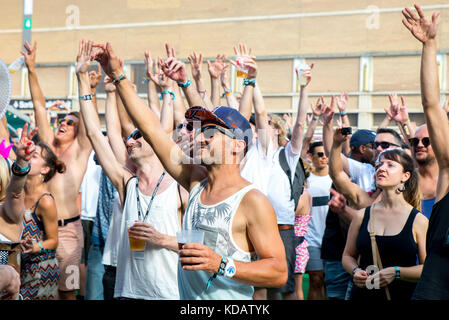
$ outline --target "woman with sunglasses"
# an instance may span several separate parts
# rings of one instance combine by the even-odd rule
[[[382,152],[375,163],[375,172],[374,177],[376,186],[381,192],[381,200],[368,207],[353,218],[349,230],[342,261],[344,269],[353,276],[354,285],[351,294],[353,300],[364,300],[371,299],[378,300],[393,299],[410,299],[420,276],[426,255],[425,243],[428,221],[419,211],[420,207],[420,195],[418,179],[413,160],[401,149],[390,149]],[[332,164],[330,172],[336,187],[351,203],[370,205],[372,201],[370,195],[355,184],[351,182],[349,178],[342,170],[342,165],[339,155],[343,143],[348,137],[341,135],[341,128],[335,131],[330,157]],[[419,265],[416,260],[418,255]]]

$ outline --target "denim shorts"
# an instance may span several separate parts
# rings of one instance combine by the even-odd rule
[[[324,263],[325,283],[328,298],[336,299],[345,300],[345,296],[348,289],[348,285],[351,281],[352,277],[342,266],[342,262],[337,260],[335,261],[325,260]]]

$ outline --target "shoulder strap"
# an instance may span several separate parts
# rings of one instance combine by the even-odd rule
[[[373,261],[373,265],[378,266],[379,270],[383,269],[383,268],[380,255],[377,244],[375,231],[374,230],[374,225],[373,216],[374,215],[370,214],[368,225],[368,229],[371,241],[372,251]],[[388,285],[384,287],[387,299],[387,300],[391,300],[391,298],[389,290]]]
[[[291,175],[291,171],[286,158],[285,152],[285,148],[282,148],[279,153],[279,162],[281,167],[286,174],[289,180],[291,191],[291,199],[293,199],[295,203],[295,211],[297,207],[300,197],[303,192],[303,188],[305,179],[305,170],[304,165],[301,158],[299,158],[298,163],[296,167],[295,173],[292,181]]]
[[[182,199],[181,190],[180,184],[178,182],[177,187],[178,193],[180,201],[181,207],[181,211],[183,215],[184,213],[184,208]]]
[[[49,196],[54,200],[54,198],[52,194],[50,193],[45,193],[43,194],[42,194],[36,202],[33,207],[33,209],[32,213],[35,213],[40,201],[43,197],[48,195]]]

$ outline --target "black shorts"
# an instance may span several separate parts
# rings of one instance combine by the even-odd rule
[[[282,287],[278,288],[274,288],[275,291],[282,293],[290,293],[295,291],[295,282],[294,273],[295,267],[296,253],[295,248],[299,245],[300,239],[296,236],[293,227],[292,229],[282,230],[279,231],[282,240],[284,245],[287,263],[288,273],[288,279],[286,284]]]
[[[82,251],[81,262],[81,264],[85,264],[87,267],[88,257],[88,253],[91,243],[91,239],[94,222],[95,221],[88,220],[84,220],[82,219],[81,221],[83,229],[84,243],[84,247]]]

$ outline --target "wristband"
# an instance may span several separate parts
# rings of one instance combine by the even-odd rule
[[[340,116],[342,116],[346,115],[346,111],[342,111],[344,112],[340,112]]]
[[[114,85],[117,85],[121,80],[126,79],[126,75],[125,74],[121,74],[118,78],[119,79],[113,79],[112,82]]]
[[[173,100],[175,100],[175,94],[171,91],[168,90],[164,90],[161,92],[161,96],[160,100],[162,100],[162,96],[163,94],[167,94],[167,93],[171,95]]]
[[[236,267],[233,259],[231,258],[227,258],[227,262],[226,264],[224,276],[230,278],[231,278],[235,275],[236,271]]]
[[[319,119],[319,117],[312,116],[314,117],[311,118],[315,121],[318,121]]]
[[[392,267],[394,268],[396,273],[395,278],[396,279],[400,279],[400,269],[396,266]]]
[[[45,250],[42,245],[41,241],[39,241],[38,244],[40,248],[40,252],[43,252]]]
[[[184,83],[177,82],[177,84],[178,86],[183,88],[187,88],[189,87],[191,83],[190,79],[189,79]]]
[[[251,80],[247,78],[245,78],[243,82],[244,87],[245,86],[250,85],[254,87],[256,83],[256,79],[251,79]]]
[[[87,95],[79,96],[79,100],[92,100],[94,94],[91,94]]]
[[[224,94],[227,96],[231,95],[232,91],[233,90],[225,90]]]
[[[352,274],[353,276],[355,274],[357,270],[362,269],[358,266],[357,266],[353,269]]]
[[[16,162],[17,161],[14,161],[11,167],[11,171],[14,175],[19,176],[23,176],[27,175],[30,171],[31,167],[29,162],[28,165],[28,166],[24,168],[20,167]]]
[[[149,83],[150,82],[150,78],[144,78],[142,81],[142,83]]]
[[[227,261],[225,257],[223,255],[220,263],[218,272],[213,274],[208,280],[206,287],[206,291],[208,290],[213,280],[219,275],[221,276],[225,274],[226,261]]]

